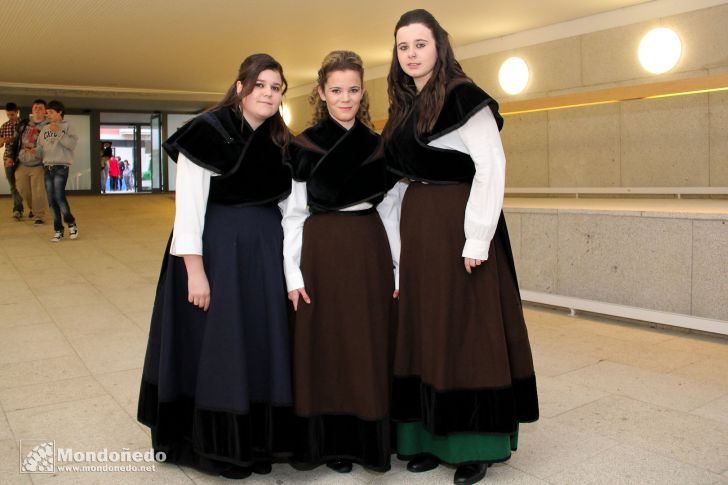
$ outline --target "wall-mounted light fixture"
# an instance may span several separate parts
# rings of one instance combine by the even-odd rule
[[[281,102],[280,111],[281,115],[286,125],[290,125],[292,118],[292,116],[290,110],[286,104],[282,103]]]
[[[680,58],[682,50],[681,40],[675,32],[668,28],[656,28],[645,35],[640,44],[638,53],[640,62],[645,69],[654,74],[659,74],[667,72],[675,66]]]
[[[511,57],[502,63],[499,73],[499,81],[502,88],[506,93],[513,95],[517,94],[523,91],[528,83],[529,77],[529,70],[525,61],[519,57]]]

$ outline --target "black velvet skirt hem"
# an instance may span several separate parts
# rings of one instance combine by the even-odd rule
[[[298,469],[310,469],[334,461],[351,461],[373,471],[384,472],[389,470],[392,451],[392,433],[388,417],[377,420],[365,420],[349,415],[325,415],[305,416],[295,416],[295,422],[297,439],[291,465]]]
[[[393,380],[392,420],[398,422],[408,422],[423,421],[428,431],[438,435],[457,433],[511,433],[517,431],[518,423],[535,422],[539,416],[535,376],[522,379],[512,379],[512,386],[494,389],[438,390],[423,381],[417,376],[401,377],[395,376]]]
[[[291,406],[280,407],[265,403],[251,402],[249,412],[244,414],[204,409],[197,406],[191,398],[182,397],[170,402],[158,402],[158,387],[144,378],[141,385],[137,419],[152,429],[152,443],[155,450],[165,452],[168,462],[183,464],[218,473],[233,465],[246,467],[256,462],[285,462],[292,456],[293,444],[291,430],[295,423]]]

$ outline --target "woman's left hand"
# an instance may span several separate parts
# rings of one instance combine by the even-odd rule
[[[470,258],[464,257],[464,262],[465,270],[466,270],[468,274],[472,274],[472,270],[484,263],[484,260]]]

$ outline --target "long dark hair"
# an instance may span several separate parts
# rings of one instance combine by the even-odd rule
[[[392,60],[388,77],[389,114],[388,121],[383,131],[384,139],[389,139],[392,135],[394,129],[400,125],[408,114],[414,103],[415,98],[418,94],[413,79],[405,73],[399,63],[397,52],[396,33],[401,28],[415,23],[423,24],[432,32],[437,52],[437,58],[432,75],[419,94],[418,115],[416,130],[418,134],[424,134],[432,130],[438,118],[443,106],[448,84],[454,81],[461,81],[472,82],[455,58],[449,39],[449,35],[432,15],[424,9],[416,9],[404,13],[395,26],[394,35],[395,40],[393,50]]]
[[[363,62],[359,55],[351,51],[345,51],[333,51],[326,55],[319,70],[316,85],[309,97],[309,102],[314,108],[314,114],[312,120],[312,126],[323,120],[327,116],[328,110],[325,101],[322,101],[318,93],[318,89],[324,90],[328,75],[333,72],[351,70],[357,72],[360,76],[363,90],[364,73]],[[364,124],[371,128],[373,127],[369,111],[369,106],[368,93],[364,91],[356,117]]]
[[[239,109],[243,98],[252,92],[255,87],[258,76],[262,71],[269,70],[275,71],[279,73],[282,81],[282,95],[287,91],[287,82],[284,76],[282,65],[269,54],[252,54],[244,60],[240,65],[237,77],[221,100],[206,111],[214,111],[220,109],[229,107]],[[279,111],[270,118],[269,128],[271,137],[275,144],[282,147],[290,140],[290,133]],[[237,92],[237,80],[242,83],[243,88],[239,95]]]

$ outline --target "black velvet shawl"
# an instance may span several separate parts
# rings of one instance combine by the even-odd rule
[[[380,136],[372,131],[358,120],[351,129],[346,130],[328,115],[324,120],[295,137],[289,146],[284,162],[290,166],[294,180],[307,182],[308,207],[314,212],[324,212],[333,211],[366,201],[376,205],[381,201],[384,193],[388,190],[387,175],[384,160],[383,144]]]
[[[281,161],[281,149],[271,140],[268,119],[254,131],[236,109],[224,108],[201,114],[182,127],[162,145],[175,163],[181,153],[194,163],[213,172],[216,176],[211,178],[210,185],[209,202],[231,205],[257,205],[275,202],[287,196],[290,192],[290,173]]]
[[[487,93],[471,82],[461,82],[453,85],[448,90],[443,108],[431,133],[419,136],[416,132],[416,127],[419,104],[415,102],[409,114],[401,125],[396,128],[386,147],[387,165],[389,170],[397,175],[430,183],[448,183],[471,182],[475,173],[474,163],[469,155],[455,150],[437,148],[426,145],[431,141],[460,128],[474,115],[487,105],[492,111],[500,130],[503,125],[503,119],[498,111],[498,104]]]

